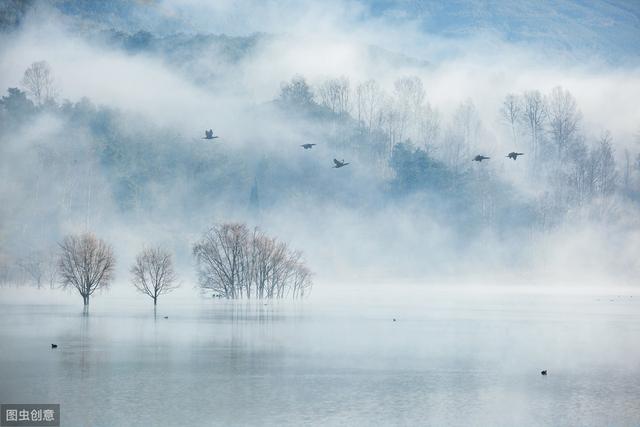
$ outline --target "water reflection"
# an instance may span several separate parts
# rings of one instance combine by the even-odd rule
[[[332,425],[422,425],[426,424],[495,425],[630,425],[640,420],[640,410],[635,403],[640,392],[640,306],[629,298],[612,306],[608,299],[495,295],[491,297],[434,295],[422,300],[335,304],[207,301],[153,307],[127,305],[124,301],[108,306],[93,306],[88,314],[75,306],[2,305],[0,315],[0,371],[0,402],[61,402],[64,425],[298,425],[309,423]],[[549,369],[549,377],[539,375],[542,367]],[[59,343],[57,351],[51,351],[49,342]]]

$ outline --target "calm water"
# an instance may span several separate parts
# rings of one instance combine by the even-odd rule
[[[0,289],[0,403],[61,403],[62,426],[337,425],[617,425],[640,426],[640,297],[630,293],[607,295],[600,293],[582,294],[448,291],[404,292],[401,297],[367,293],[357,304],[354,291],[345,298],[312,298],[303,304],[281,303],[256,304],[234,303],[169,296],[160,304],[156,318],[144,298],[96,296],[89,315],[83,315],[80,298],[71,295],[48,304],[32,295],[22,302]],[[540,369],[549,369],[548,377],[540,376]],[[57,350],[50,349],[50,343],[60,344]]]

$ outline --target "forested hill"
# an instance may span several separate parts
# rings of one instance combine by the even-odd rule
[[[90,101],[34,104],[21,89],[10,89],[2,99],[2,158],[5,181],[15,184],[4,188],[3,235],[17,256],[56,238],[73,223],[100,228],[115,221],[133,224],[161,224],[165,228],[192,233],[206,225],[212,217],[245,219],[259,225],[289,219],[289,232],[305,234],[305,227],[334,229],[338,235],[354,231],[338,228],[353,216],[377,223],[381,211],[388,215],[384,225],[392,235],[409,220],[412,229],[426,232],[435,224],[447,233],[447,245],[470,251],[469,243],[488,233],[501,237],[505,245],[527,242],[532,233],[545,233],[569,223],[588,220],[630,226],[627,210],[639,210],[640,156],[634,152],[631,164],[616,164],[612,140],[606,135],[590,144],[576,131],[567,135],[553,130],[567,127],[551,121],[540,122],[532,140],[525,120],[515,123],[526,157],[513,161],[497,148],[485,162],[473,162],[480,126],[473,104],[461,105],[450,126],[424,134],[428,121],[435,119],[423,110],[416,124],[410,111],[402,121],[383,119],[386,113],[382,104],[370,121],[364,113],[342,111],[327,99],[317,96],[301,77],[283,86],[280,97],[273,102],[243,112],[252,123],[275,121],[292,127],[302,138],[288,137],[275,142],[269,135],[254,140],[203,140],[199,128],[187,136],[168,128],[155,128],[143,119],[106,107],[93,105]],[[351,162],[344,170],[332,168],[334,157]],[[518,100],[525,105],[537,99],[534,91]],[[546,98],[551,102],[571,95],[560,91]],[[419,81],[408,79],[397,84],[414,85],[409,93],[420,87]],[[309,152],[300,147],[301,143],[317,143]],[[568,115],[578,121],[577,110]],[[527,249],[525,244],[510,256]]]
[[[570,259],[585,259],[569,242],[593,250],[595,259],[603,252],[629,254],[640,229],[640,151],[628,120],[630,107],[584,89],[591,83],[607,80],[602,93],[614,93],[618,100],[635,89],[633,76],[601,75],[575,83],[579,94],[555,81],[536,87],[538,72],[509,88],[500,86],[505,74],[490,75],[492,103],[476,95],[465,73],[452,86],[437,87],[442,74],[455,74],[456,69],[437,70],[437,65],[360,43],[349,45],[289,45],[287,37],[259,33],[238,36],[159,31],[143,24],[134,3],[126,7],[127,26],[108,5],[87,9],[80,3],[56,2],[56,7],[67,15],[92,20],[94,16],[108,16],[114,27],[87,28],[62,20],[63,31],[51,30],[52,43],[19,7],[3,13],[4,39],[25,46],[25,52],[6,45],[2,51],[2,68],[14,72],[0,99],[0,162],[2,178],[0,216],[2,274],[9,277],[21,259],[49,251],[64,233],[81,228],[117,236],[125,248],[147,235],[184,248],[214,221],[243,221],[267,229],[305,251],[326,271],[364,271],[444,274],[492,265],[523,268],[537,263],[540,246],[557,248]],[[353,70],[336,69],[327,54],[344,49],[345,63],[354,51],[361,60]],[[628,255],[610,261],[632,272],[636,267]],[[101,74],[98,80],[78,69],[77,64]],[[461,62],[475,73],[489,66]],[[17,74],[11,64],[30,58]],[[590,105],[585,111],[578,98],[585,93]],[[220,138],[204,139],[208,128]],[[50,51],[38,47],[49,42]],[[356,73],[363,67],[370,75]]]
[[[443,2],[413,0],[398,2],[375,0],[355,3],[352,12],[355,22],[376,19],[387,19],[400,21],[408,19],[426,34],[444,38],[461,39],[473,37],[479,34],[491,35],[515,44],[523,49],[536,49],[551,55],[573,61],[583,61],[599,57],[612,64],[638,65],[640,50],[637,42],[640,25],[640,5],[634,0],[575,1],[546,0],[542,1],[458,0]],[[237,36],[247,36],[253,32],[275,33],[268,23],[254,19],[249,22],[256,28],[247,28],[246,22],[235,20],[247,5],[241,2],[234,7],[206,7],[195,4],[153,1],[137,2],[119,0],[106,2],[96,1],[79,2],[68,0],[55,0],[46,4],[74,21],[76,28],[99,30],[113,30],[128,33],[144,32],[163,36],[178,33],[194,34],[227,33]],[[5,28],[18,25],[28,9],[42,4],[35,0],[21,1],[9,0],[0,7],[0,25]],[[247,10],[245,14],[251,17],[251,10]],[[276,33],[287,32],[285,27]],[[255,14],[264,9],[257,7]],[[297,6],[303,9],[304,1]],[[280,6],[286,9],[284,2]]]

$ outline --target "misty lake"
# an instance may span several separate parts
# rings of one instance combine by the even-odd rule
[[[237,302],[170,296],[159,304],[156,317],[146,299],[101,295],[93,299],[89,315],[83,315],[81,299],[71,294],[50,303],[32,296],[20,302],[21,291],[2,289],[0,297],[0,403],[60,403],[63,426],[330,425],[640,425],[640,297],[637,293],[505,291],[479,292],[467,289],[397,292],[392,299],[381,290],[359,296],[358,290],[344,291],[342,295],[315,295],[305,302]],[[549,376],[539,374],[545,368]]]

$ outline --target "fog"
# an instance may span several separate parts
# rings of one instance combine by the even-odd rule
[[[0,400],[59,402],[64,424],[157,425],[205,424],[220,425],[328,425],[413,424],[464,425],[472,423],[491,425],[535,425],[634,424],[639,416],[635,398],[638,392],[637,295],[602,293],[602,288],[542,293],[536,286],[506,293],[504,287],[479,289],[466,287],[452,291],[451,287],[397,287],[391,296],[383,286],[375,286],[364,295],[360,286],[347,286],[334,293],[319,285],[317,294],[302,306],[279,302],[267,305],[199,299],[197,303],[175,295],[158,309],[162,317],[153,318],[141,298],[118,298],[112,292],[96,298],[87,317],[73,300],[52,302],[61,297],[59,291],[28,290],[35,304],[23,305],[25,294],[3,292],[0,333],[12,346],[0,353],[0,372],[5,380],[0,388]],[[62,349],[52,353],[41,342],[58,342]],[[549,370],[546,377],[539,375],[542,368]]]
[[[350,142],[349,125],[312,115],[295,116],[274,106],[282,84],[295,76],[305,77],[319,104],[318,89],[326,79],[345,76],[352,87],[374,78],[389,98],[394,92],[394,81],[405,76],[420,78],[428,104],[436,113],[439,134],[429,143],[438,160],[460,104],[471,105],[478,124],[469,149],[494,157],[482,170],[508,187],[515,199],[536,209],[537,197],[550,192],[551,180],[532,179],[532,158],[527,156],[512,164],[498,158],[514,148],[526,151],[526,137],[521,130],[515,145],[499,112],[506,94],[538,89],[545,95],[559,85],[574,96],[581,115],[578,135],[591,146],[607,129],[610,133],[621,179],[625,149],[634,161],[638,151],[640,76],[636,65],[613,66],[596,56],[580,62],[545,54],[544,46],[508,42],[499,35],[482,30],[453,39],[425,32],[413,18],[375,13],[359,2],[302,3],[275,2],[258,6],[248,3],[161,2],[136,9],[132,22],[151,22],[158,13],[185,31],[181,43],[170,41],[166,31],[140,46],[121,44],[103,23],[97,30],[81,26],[82,15],[66,15],[42,2],[27,11],[19,27],[3,35],[0,53],[0,86],[20,88],[23,71],[33,62],[45,59],[53,71],[57,103],[87,100],[98,110],[109,111],[112,135],[96,135],[96,124],[71,123],[57,112],[42,110],[20,125],[3,132],[6,207],[4,224],[26,215],[20,230],[4,226],[7,242],[19,241],[27,247],[53,243],[65,232],[88,228],[110,238],[122,260],[129,259],[142,244],[160,242],[185,250],[213,221],[238,220],[266,228],[302,250],[318,277],[337,281],[344,277],[435,279],[456,277],[467,280],[482,268],[481,282],[512,273],[603,281],[633,281],[637,276],[637,201],[615,194],[615,205],[605,218],[573,213],[590,208],[571,205],[551,229],[537,229],[535,225],[485,224],[472,209],[467,219],[454,219],[445,209],[454,209],[438,190],[424,198],[422,193],[394,196],[393,172]],[[193,158],[216,159],[221,180],[211,196],[185,173],[171,173],[171,180],[151,178],[141,189],[147,201],[141,215],[119,207],[112,174],[107,173],[92,146],[114,134],[135,144],[134,156],[159,156],[184,148]],[[94,165],[89,178],[73,168],[91,199],[84,211],[73,210],[53,219],[55,200],[33,200],[34,190],[55,198],[65,185],[53,167],[40,173],[36,149],[58,151],[62,145]],[[199,44],[192,41],[212,27],[215,33],[250,38],[228,46],[228,39]],[[248,211],[249,190],[254,180],[264,195],[260,214]],[[201,142],[202,129],[212,127],[222,138],[212,147]],[[331,170],[331,158],[353,158],[348,170]],[[191,267],[188,254],[177,254],[187,275]],[[298,148],[305,141],[319,144],[310,154]],[[178,201],[185,193],[192,195],[188,209]],[[638,185],[636,169],[627,188]],[[116,29],[134,34],[139,28],[133,27]],[[13,243],[2,248],[11,255]],[[120,266],[126,278],[126,260]]]
[[[638,7],[624,2],[584,5],[580,2],[445,2],[337,0],[206,1],[184,0],[85,2],[8,1],[0,9],[0,337],[0,402],[60,403],[65,425],[220,425],[633,425],[638,424],[640,300],[640,67]],[[134,286],[143,253],[153,247],[170,262],[148,277],[174,277],[174,292],[160,293],[157,306]],[[71,264],[80,258],[95,290],[79,286]]]

